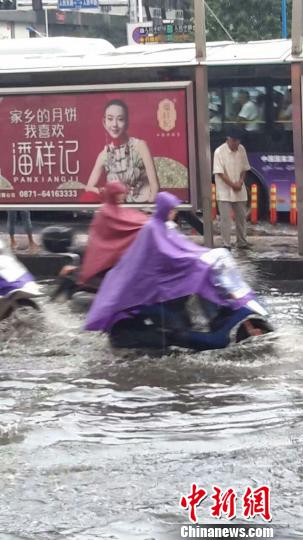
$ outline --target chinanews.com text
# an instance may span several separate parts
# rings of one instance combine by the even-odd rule
[[[180,538],[202,538],[209,539],[213,538],[240,539],[269,539],[274,538],[274,532],[273,527],[259,525],[245,525],[247,526],[239,525],[228,526],[218,525],[192,525],[188,524],[186,525],[182,525],[180,529]]]

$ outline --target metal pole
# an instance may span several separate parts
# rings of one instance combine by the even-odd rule
[[[206,58],[205,19],[205,9],[204,0],[195,0],[195,30],[196,60],[204,63],[199,63],[195,69],[196,97],[196,115],[197,137],[198,149],[197,147],[198,161],[198,192],[200,207],[202,208],[204,229],[204,241],[206,246],[213,247],[213,232],[211,210],[211,186],[212,182],[209,128],[208,97],[208,81],[207,66],[205,62]]]
[[[129,0],[129,7],[130,23],[136,23],[138,22],[137,11],[137,0]]]
[[[281,0],[281,13],[282,29],[281,36],[283,39],[287,39],[287,0]]]
[[[302,50],[302,46],[303,14],[303,4],[302,0],[293,0],[292,7],[292,36],[291,34],[292,40],[292,55],[297,56],[301,54]]]
[[[196,58],[200,60],[206,60],[206,51],[205,28],[205,9],[204,0],[194,0],[194,7],[195,29],[195,36],[196,54]]]
[[[48,11],[47,7],[44,8],[45,16],[45,29],[46,37],[49,37],[48,19]]]
[[[295,163],[295,177],[297,189],[297,208],[298,230],[298,250],[300,255],[303,255],[303,148],[302,125],[302,97],[301,93],[302,75],[302,68],[300,62],[296,62],[291,65],[292,98],[292,110],[293,132],[294,155]]]
[[[143,22],[143,11],[142,0],[138,0],[138,18],[139,22]]]

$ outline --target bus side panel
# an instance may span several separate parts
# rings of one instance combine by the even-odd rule
[[[248,153],[249,161],[253,170],[255,170],[261,182],[266,188],[269,194],[271,185],[274,184],[277,186],[277,210],[283,212],[289,211],[290,207],[290,185],[295,182],[295,177],[294,156],[291,154],[286,154]]]

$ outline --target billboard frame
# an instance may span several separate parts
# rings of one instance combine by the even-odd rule
[[[193,81],[175,81],[173,82],[162,82],[119,84],[78,85],[48,86],[8,87],[0,89],[0,97],[21,95],[52,94],[103,92],[153,90],[172,90],[185,89],[185,95],[187,133],[188,172],[189,180],[188,185],[190,202],[180,205],[180,208],[197,210],[198,206],[197,193],[196,145],[194,110],[194,104]],[[68,204],[62,203],[40,204],[29,203],[25,204],[4,204],[0,203],[0,210],[14,210],[31,209],[31,211],[52,210],[76,211],[79,210],[92,210],[99,208],[100,204],[90,204],[84,203]],[[145,208],[152,208],[155,203],[127,203],[126,207]]]

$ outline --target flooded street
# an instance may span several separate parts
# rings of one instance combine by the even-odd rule
[[[7,321],[1,322],[0,369],[0,453],[0,540],[54,540],[65,538],[72,540],[176,540],[181,531],[177,524],[188,522],[187,512],[179,509],[180,495],[189,493],[192,481],[210,492],[213,483],[225,489],[232,487],[241,495],[248,486],[270,485],[272,495],[271,506],[276,539],[303,538],[302,496],[303,382],[302,346],[303,340],[303,314],[302,283],[274,283],[274,287],[262,290],[276,329],[275,334],[252,339],[244,345],[231,347],[227,350],[191,354],[175,351],[164,357],[141,355],[130,352],[119,357],[111,351],[105,337],[81,331],[83,316],[70,311],[67,305],[53,305],[46,301],[42,318],[37,312],[26,318],[23,314],[14,315],[13,326]],[[208,499],[198,509],[199,520],[210,523]]]

